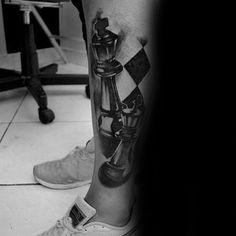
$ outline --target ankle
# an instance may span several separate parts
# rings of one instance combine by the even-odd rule
[[[86,202],[96,209],[96,214],[88,223],[93,221],[97,221],[120,227],[126,225],[130,219],[130,215],[132,206],[132,201],[128,201],[127,198],[117,198],[116,195],[112,196],[109,194],[102,194],[96,193],[96,195],[94,194],[89,194],[89,192],[85,198]]]
[[[86,223],[95,222],[93,221],[101,222],[114,226],[118,227],[122,227],[126,225],[129,221],[130,217],[130,211],[124,210],[125,211],[120,211],[120,209],[117,213],[117,209],[113,209],[113,210],[106,208],[108,209],[99,209],[98,207],[96,214]]]

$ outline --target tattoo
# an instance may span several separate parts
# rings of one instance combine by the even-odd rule
[[[129,179],[132,169],[134,158],[134,149],[138,134],[144,114],[144,104],[143,97],[138,87],[138,85],[143,79],[149,70],[150,65],[146,55],[144,49],[140,50],[130,61],[123,66],[116,58],[117,51],[122,49],[117,48],[122,44],[118,35],[107,29],[109,22],[108,18],[103,18],[98,13],[96,19],[93,23],[93,27],[94,31],[92,37],[92,43],[91,47],[93,55],[93,71],[96,78],[100,80],[101,89],[100,94],[98,121],[98,131],[101,150],[107,160],[100,168],[98,174],[99,180],[104,186],[111,187],[116,187],[121,185]],[[137,86],[127,95],[122,102],[117,87],[117,82],[125,71],[131,77]]]

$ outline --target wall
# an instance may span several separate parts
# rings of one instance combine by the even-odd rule
[[[87,57],[85,44],[82,35],[82,28],[81,23],[77,9],[71,4],[73,3],[65,3],[61,9],[60,12],[60,35],[66,37],[61,40],[61,46],[64,50],[70,62],[84,66],[87,66]]]
[[[85,44],[82,37],[82,28],[78,13],[76,9],[72,4],[73,3],[65,3],[61,9],[60,10],[59,18],[60,24],[60,35],[66,37],[61,40],[61,46],[62,48],[65,52],[70,62],[84,66],[87,66],[87,56],[86,51]],[[6,53],[6,47],[4,31],[3,25],[2,14],[2,1],[0,0],[0,55]]]

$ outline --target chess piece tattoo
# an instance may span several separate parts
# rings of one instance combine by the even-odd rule
[[[135,77],[140,77],[144,70],[148,72],[150,64],[146,63],[142,63],[143,59],[137,54],[138,60],[134,58],[129,64],[123,66],[116,58],[116,54],[118,50],[118,44],[119,36],[111,31],[107,29],[109,22],[108,18],[102,18],[99,15],[94,22],[91,48],[94,63],[93,70],[96,79],[100,79],[101,89],[100,104],[98,118],[98,127],[99,141],[102,153],[107,160],[100,168],[98,174],[100,182],[107,187],[116,187],[121,185],[128,180],[132,171],[134,156],[134,148],[140,127],[144,114],[144,104],[143,97],[138,87],[132,91],[126,99],[121,101],[117,88],[117,82],[125,69],[131,74],[140,73]],[[132,65],[136,62],[139,62],[139,65]]]

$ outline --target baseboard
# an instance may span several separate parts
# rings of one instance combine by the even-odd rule
[[[62,47],[62,49],[66,56],[69,62],[70,63],[82,66],[87,68],[88,67],[88,63],[86,50],[77,50],[69,48]]]
[[[48,48],[44,49],[41,49],[37,50],[38,57],[39,63],[39,67],[47,66],[48,65],[52,63],[64,64],[56,50],[53,48]],[[87,68],[88,67],[87,56],[86,50],[76,50],[69,48],[62,48],[62,49],[66,56],[69,62],[73,64],[82,66]],[[17,53],[6,54],[0,55],[0,68],[18,71],[21,71],[20,54],[19,52]]]
[[[19,51],[18,53],[15,53],[0,55],[0,68],[8,69],[17,71],[21,71],[20,55]],[[39,65],[39,67],[42,67],[48,65],[57,61],[60,61],[60,57],[54,48],[44,48],[46,49],[41,49],[37,50]]]

